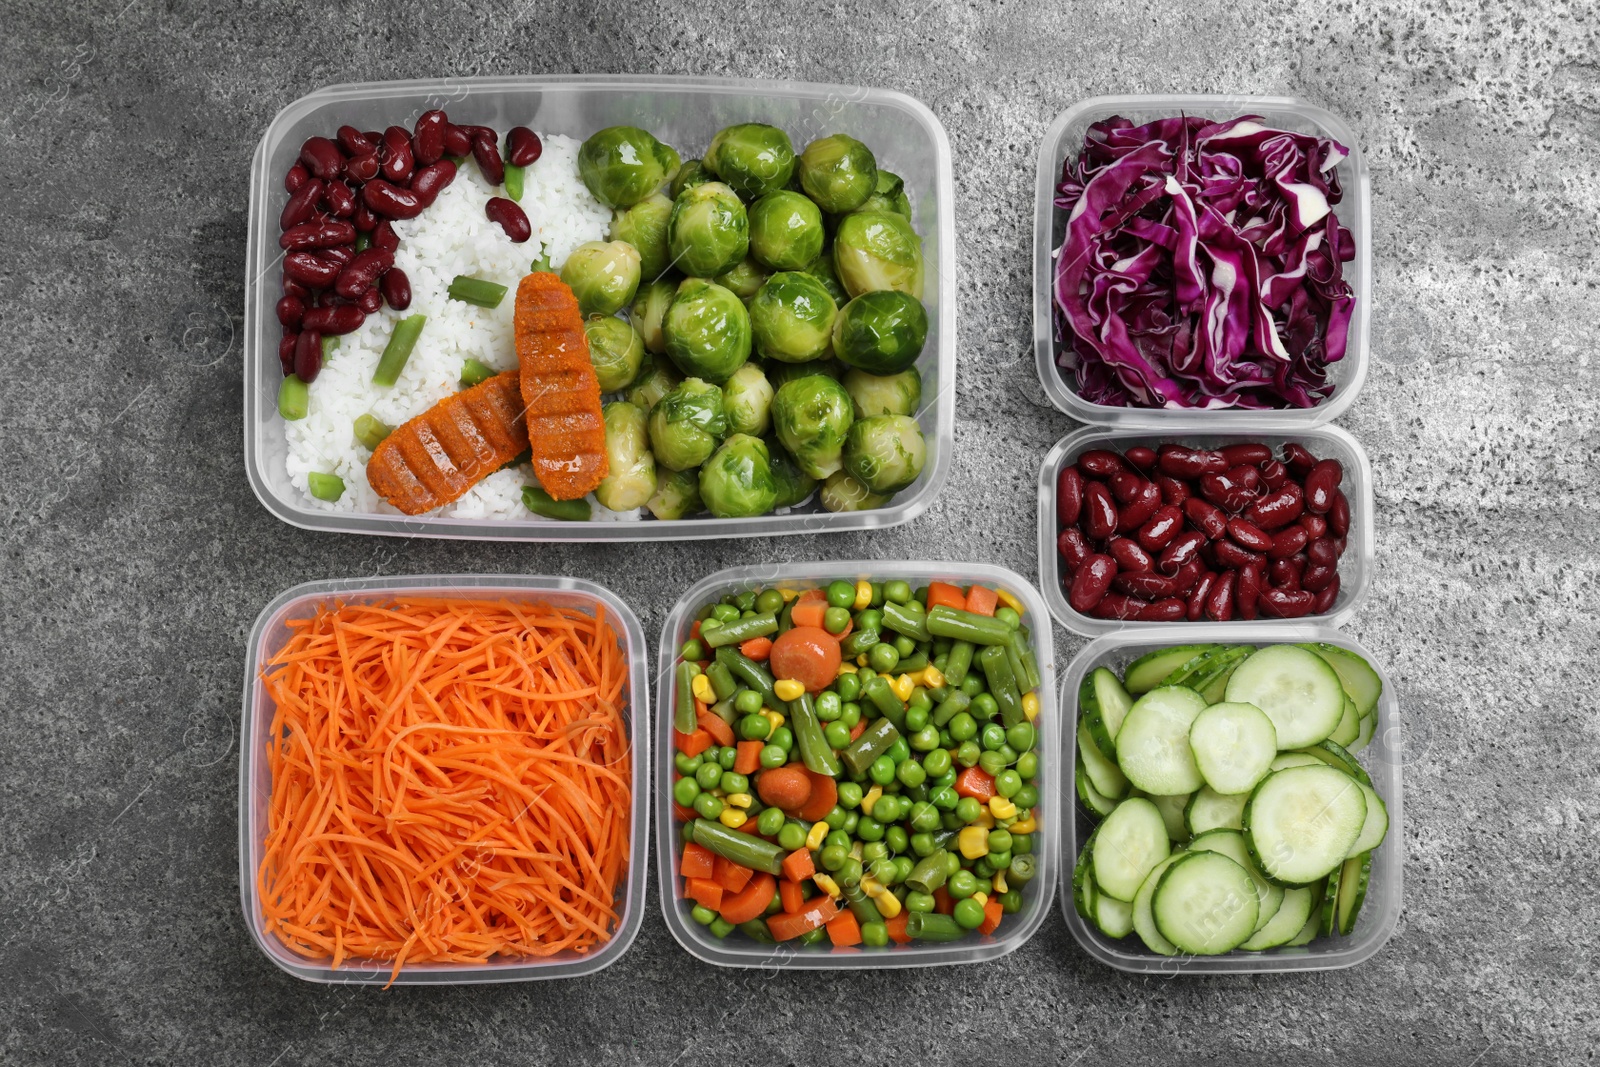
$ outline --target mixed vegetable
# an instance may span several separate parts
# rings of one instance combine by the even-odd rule
[[[1072,879],[1077,912],[1111,938],[1136,934],[1153,953],[1208,955],[1306,944],[1320,936],[1351,934],[1368,890],[1373,853],[1388,834],[1387,808],[1355,755],[1373,738],[1382,680],[1363,658],[1330,643],[1263,647],[1218,645],[1166,647],[1133,661],[1122,676],[1100,667],[1085,677],[1078,700],[1076,787],[1081,806],[1100,821],[1083,846]]]
[[[839,581],[801,592],[784,586],[745,590],[706,608],[680,651],[672,692],[675,752],[671,791],[683,843],[677,867],[693,919],[720,940],[738,931],[752,941],[880,947],[892,942],[948,942],[997,931],[1005,915],[1021,910],[1026,886],[1039,872],[1033,843],[1040,815],[1039,668],[1019,603],[1006,591],[936,582],[913,591],[906,581]]]

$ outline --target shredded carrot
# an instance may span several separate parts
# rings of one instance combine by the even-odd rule
[[[341,966],[353,962],[392,961],[391,982],[408,963],[481,963],[497,956],[540,957],[589,952],[610,939],[619,921],[617,894],[630,857],[631,754],[626,721],[628,667],[615,630],[605,616],[542,604],[417,598],[372,605],[340,605],[288,623],[292,636],[262,672],[267,691],[276,706],[266,753],[271,777],[267,837],[257,879],[267,928],[295,953]]]

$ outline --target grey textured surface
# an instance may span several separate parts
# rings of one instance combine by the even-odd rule
[[[0,490],[7,530],[0,579],[0,1062],[79,1063],[776,1062],[1138,1062],[1183,1056],[1201,1062],[1589,1063],[1597,1020],[1600,646],[1600,384],[1595,363],[1600,319],[1600,21],[1583,1],[1518,8],[1417,0],[1372,5],[1184,3],[845,5],[798,0],[773,11],[752,3],[329,5],[311,14],[125,0],[103,5],[9,2],[0,39],[0,318],[8,373],[0,381]],[[1041,454],[1072,425],[1040,401],[1028,350],[1031,193],[1037,140],[1055,113],[1088,94],[1131,91],[1288,92],[1332,109],[1358,129],[1373,168],[1376,287],[1372,377],[1344,425],[1364,442],[1376,470],[1378,567],[1371,599],[1350,628],[1397,678],[1416,757],[1406,770],[1405,910],[1388,948],[1356,971],[1272,978],[1138,981],[1099,967],[1081,952],[1056,914],[1022,951],[982,968],[840,976],[717,972],[682,953],[653,914],[623,961],[576,983],[386,993],[306,986],[276,971],[251,945],[239,914],[235,852],[236,719],[244,634],[262,603],[302,577],[465,570],[569,573],[597,578],[632,602],[653,634],[680,589],[724,563],[833,556],[977,558],[1034,574],[1033,482]],[[735,74],[888,86],[919,96],[943,119],[957,157],[962,345],[955,472],[938,505],[911,525],[882,534],[652,547],[504,547],[307,534],[273,521],[251,496],[242,466],[239,349],[248,156],[277,109],[322,83],[395,77],[593,71]]]

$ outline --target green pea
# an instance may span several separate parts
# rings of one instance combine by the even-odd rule
[[[811,945],[818,944],[827,939],[826,926],[820,926],[803,934],[797,940],[804,945]]]
[[[863,795],[863,791],[860,785],[852,782],[844,782],[837,787],[839,805],[849,810],[859,807]]]
[[[863,871],[861,863],[852,857],[848,857],[836,873],[836,880],[845,885],[855,885],[859,884]]]
[[[986,751],[979,758],[979,768],[992,777],[996,777],[1005,770],[1005,762],[1003,758],[998,752]]]
[[[1013,856],[1031,854],[1033,850],[1033,842],[1032,835],[1012,832],[1012,850]]]
[[[763,769],[774,769],[782,766],[787,762],[788,754],[781,748],[772,744],[767,744],[762,749],[757,760]]]
[[[693,803],[694,810],[703,818],[710,820],[716,820],[726,807],[723,800],[707,792],[696,797]]]
[[[718,765],[724,770],[731,770],[737,760],[737,749],[733,746],[726,746],[719,749],[717,760]]]
[[[816,710],[819,719],[825,723],[839,719],[842,713],[842,702],[837,694],[831,691],[826,691],[816,696]]]
[[[756,596],[754,606],[757,613],[775,613],[781,611],[785,603],[780,592],[775,589],[765,589]]]
[[[709,616],[701,621],[700,629],[702,637],[711,633],[723,625],[721,621],[713,616]]]
[[[873,861],[869,866],[869,873],[877,880],[886,886],[893,884],[897,875],[897,868],[892,858],[883,857]]]
[[[1035,807],[1039,802],[1039,791],[1037,787],[1031,784],[1024,784],[1012,799],[1020,810],[1024,810]]]
[[[893,645],[899,657],[903,659],[913,655],[916,649],[915,640],[905,635],[896,635],[893,639]]]
[[[958,746],[955,761],[962,766],[969,768],[977,764],[981,755],[981,750],[976,740],[968,740],[963,742]]]
[[[926,773],[920,763],[908,758],[897,766],[897,776],[902,783],[908,786],[920,785],[926,778]]]
[[[844,673],[837,678],[834,685],[834,690],[841,702],[850,702],[856,700],[860,693],[860,681],[855,673]]]
[[[783,910],[781,895],[775,891],[772,898],[765,909],[764,914],[769,916],[777,913]]]
[[[990,831],[987,840],[990,854],[1009,853],[1013,844],[1012,836],[1006,829],[997,829]]]
[[[848,851],[852,843],[849,835],[842,830],[836,829],[831,831],[824,837],[823,848],[832,845],[841,847]]]
[[[892,853],[898,854],[908,850],[908,835],[904,827],[897,824],[887,828],[885,832],[885,841]]]
[[[889,937],[887,927],[884,923],[874,922],[868,922],[861,925],[860,930],[863,944],[870,947],[885,947],[889,942]]]
[[[760,834],[769,837],[778,834],[784,825],[785,819],[784,813],[775,806],[761,811],[756,820],[757,828]]]
[[[696,771],[694,777],[699,786],[703,789],[711,789],[716,787],[720,780],[722,772],[720,766],[714,760],[705,762]]]
[[[862,857],[863,861],[869,864],[877,860],[886,858],[889,854],[888,845],[881,841],[863,844]]]
[[[1007,743],[1019,752],[1026,752],[1034,746],[1036,738],[1034,727],[1030,722],[1020,721],[1007,728],[1006,733]]]
[[[703,905],[695,905],[691,911],[691,917],[694,922],[700,925],[709,925],[718,918],[717,912]]]
[[[711,611],[711,617],[717,619],[721,624],[737,620],[740,616],[740,610],[736,605],[728,604],[719,604],[714,606]]]
[[[884,600],[898,604],[905,604],[912,599],[912,591],[908,583],[902,580],[893,580],[884,584],[883,589]]]
[[[736,927],[731,923],[723,919],[720,916],[707,926],[709,931],[714,937],[720,939],[726,938]]]
[[[912,734],[909,747],[916,752],[928,752],[937,748],[939,743],[938,729],[926,726]]]
[[[779,726],[772,733],[769,739],[769,743],[778,747],[786,753],[792,751],[794,740],[793,734],[788,726]]]
[[[969,896],[968,898],[958,901],[953,910],[952,914],[958,924],[965,929],[976,929],[983,924],[985,917],[983,906]]]
[[[858,703],[852,701],[842,704],[840,721],[852,729],[861,721],[862,709]]]
[[[732,771],[726,771],[721,775],[720,786],[726,794],[748,793],[750,789],[749,780],[745,775]]]
[[[948,729],[941,729],[939,735],[939,747],[945,749],[953,749],[957,743],[955,739],[951,736]]]
[[[677,780],[673,787],[673,795],[676,802],[685,807],[693,805],[701,790],[695,778],[687,775]]]
[[[975,717],[986,721],[994,718],[999,712],[998,704],[992,694],[981,692],[973,696],[972,702],[969,708]]]
[[[896,764],[909,757],[911,749],[903,736],[896,739],[885,752]]]
[[[830,872],[837,871],[849,857],[848,849],[837,845],[828,845],[821,850],[819,858],[824,869]]]
[[[826,743],[835,750],[841,750],[847,747],[851,741],[849,728],[839,721],[827,722],[823,732]]]
[[[953,788],[945,785],[932,791],[929,800],[934,806],[942,812],[954,811],[959,802],[960,798]]]
[[[692,820],[685,822],[680,836],[685,843],[690,842],[694,840],[693,830],[694,828]]]
[[[680,752],[675,755],[674,763],[677,770],[684,775],[694,775],[702,764],[702,760],[698,755],[691,757]]]
[[[739,732],[741,737],[746,740],[764,740],[770,735],[772,728],[770,720],[760,714],[749,714],[740,719],[739,726]]]
[[[882,840],[884,836],[884,827],[877,819],[871,816],[863,815],[859,817],[855,833],[863,842],[874,842]]]
[[[901,855],[894,858],[893,862],[896,869],[895,883],[904,883],[915,868],[915,860],[910,855]]]
[[[995,751],[1005,744],[1005,729],[998,724],[991,723],[985,726],[981,734],[980,741],[984,751]]]
[[[950,876],[946,884],[947,890],[953,898],[960,900],[970,897],[979,890],[979,884],[977,878],[970,871],[960,870]]]
[[[750,715],[758,713],[762,710],[762,697],[760,693],[751,689],[741,689],[734,696],[734,708],[743,715]]]
[[[746,590],[731,597],[731,602],[743,612],[753,611],[756,602],[757,594],[754,590]]]
[[[704,647],[701,641],[697,639],[690,639],[681,646],[680,655],[683,660],[690,661],[699,661],[707,658]]]
[[[946,875],[947,877],[956,873],[962,866],[961,862],[962,858],[959,852],[955,850],[949,850],[944,853]]]
[[[825,610],[824,616],[823,627],[828,633],[837,635],[843,632],[851,624],[851,617],[848,609],[841,607],[830,607]]]
[[[909,707],[905,715],[905,726],[908,731],[914,732],[922,730],[928,724],[929,712],[926,708]]]
[[[824,819],[830,828],[837,829],[843,828],[850,814],[836,804],[828,813]]]
[[[1001,796],[1009,799],[1015,797],[1022,787],[1022,781],[1019,775],[1013,770],[1006,770],[997,776],[995,783],[996,792]]]
[[[1012,608],[1008,606],[999,606],[993,615],[996,620],[1004,623],[1009,628],[1016,631],[1020,626],[1021,620],[1019,614]]]
[[[953,786],[958,776],[953,764],[937,775],[932,775],[928,784],[930,791],[939,788],[947,786]]]
[[[937,806],[928,800],[915,802],[910,813],[909,824],[914,831],[930,832],[939,828],[940,822],[940,812]]]
[[[1016,762],[1019,757],[1019,753],[1007,743],[1002,745],[995,750],[1004,762],[1008,766]]]
[[[981,802],[974,797],[961,797],[955,809],[956,814],[963,824],[969,824],[977,820],[981,815],[983,808]]]
[[[900,655],[894,645],[885,642],[881,642],[873,646],[868,655],[869,664],[876,672],[885,673],[892,671],[898,664]]]
[[[1021,911],[1023,900],[1020,890],[1009,890],[999,896],[998,899],[1002,906],[1003,912],[1007,914],[1015,914]]]
[[[941,825],[944,830],[951,831],[958,831],[968,824],[958,816],[954,810],[944,811],[941,817]]]
[[[974,699],[985,692],[985,683],[979,672],[971,671],[965,676],[960,684],[959,689],[969,697]]]
[[[869,584],[872,591],[872,598],[870,602],[870,607],[875,608],[881,608],[886,600],[884,583],[873,582]]]
[[[863,631],[882,632],[882,613],[874,608],[869,608],[862,611],[855,616],[856,630]]]
[[[932,912],[935,906],[935,899],[931,894],[914,891],[908,894],[905,903],[905,910],[915,913],[927,913]]]
[[[1011,860],[1011,854],[1008,850],[1001,852],[992,852],[986,857],[988,860],[994,872],[1004,871],[1009,865]]]
[[[1038,770],[1038,753],[1031,750],[1022,754],[1016,762],[1015,767],[1018,774],[1025,780],[1034,778]]]
[[[945,773],[950,769],[951,759],[949,752],[941,747],[935,747],[924,756],[922,762],[922,767],[929,777],[936,777]]]
[[[899,797],[893,794],[887,794],[879,798],[873,809],[872,817],[877,823],[884,824],[892,822],[899,817]]]
[[[804,826],[799,822],[791,820],[784,824],[777,834],[779,846],[785,850],[791,852],[800,848],[805,844],[807,832]]]

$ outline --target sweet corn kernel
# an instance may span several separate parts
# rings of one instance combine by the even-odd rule
[[[855,597],[853,605],[853,609],[857,611],[863,610],[870,605],[872,597],[872,590],[869,582],[863,580],[857,582],[855,586]]]
[[[1037,831],[1037,822],[1030,810],[1026,817],[1015,822],[1010,829],[1012,833],[1032,833]]]
[[[1025,612],[1024,606],[1020,600],[1012,594],[1005,590],[1001,589],[996,590],[998,599],[1005,605],[1010,607],[1020,615]]]
[[[877,801],[884,794],[881,785],[874,784],[863,797],[860,806],[862,813],[870,816]]]
[[[885,919],[893,919],[901,913],[902,907],[901,902],[891,893],[885,890],[872,898],[878,909]]]
[[[904,702],[910,699],[916,684],[909,674],[903,673],[889,683],[892,690],[899,699]]]
[[[857,661],[858,668],[867,666],[869,661],[867,654],[863,653],[857,656]]]
[[[799,593],[791,589],[783,588],[779,590],[780,594],[786,602],[793,601],[798,597]]]
[[[853,843],[849,856],[857,861],[861,860],[863,852],[863,843],[858,840]]]
[[[716,703],[716,694],[708,676],[704,674],[694,676],[691,688],[695,698],[708,704]]]
[[[828,875],[820,872],[813,875],[812,880],[817,887],[829,896],[835,898],[840,897],[840,889],[835,879]]]
[[[738,829],[747,821],[748,815],[745,811],[735,807],[730,806],[725,808],[719,817],[721,823],[730,829]]]
[[[980,826],[966,826],[958,833],[958,849],[965,858],[974,860],[988,854],[989,850],[988,841],[988,830]]]
[[[1008,819],[1014,817],[1017,813],[1017,808],[1013,801],[1006,797],[996,796],[990,799],[988,805],[990,813],[997,819]]]
[[[1004,876],[1004,872],[997,872],[992,879],[992,885],[993,889],[996,894],[1004,894],[1009,888]]]
[[[988,899],[988,895],[982,891],[973,892],[971,899],[975,900],[981,905],[986,904]]]
[[[860,882],[860,886],[863,892],[870,897],[874,897],[885,892],[885,886],[874,877],[870,875],[864,875]]]
[[[827,823],[823,821],[819,821],[813,825],[806,838],[806,847],[811,850],[820,849],[830,829]]]
[[[1022,697],[1022,709],[1027,719],[1031,721],[1036,719],[1040,711],[1040,702],[1036,693],[1031,692]]]
[[[751,794],[747,793],[737,793],[726,796],[726,802],[733,807],[743,809],[748,809],[753,802],[753,798]]]
[[[857,673],[858,668],[855,664],[847,662],[842,662],[835,677],[847,674],[852,674]]]
[[[774,686],[774,692],[781,700],[790,701],[797,699],[805,693],[805,686],[800,682],[793,679],[779,679]]]
[[[935,667],[930,665],[921,672],[920,683],[928,689],[938,689],[945,685],[944,675]]]
[[[995,828],[996,821],[992,813],[986,808],[980,811],[980,815],[974,824],[986,830],[991,830]]]

